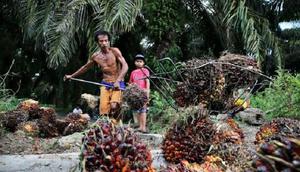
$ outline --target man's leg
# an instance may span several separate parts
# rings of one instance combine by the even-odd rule
[[[122,91],[120,90],[114,90],[112,93],[112,95],[110,103],[110,115],[115,118],[118,119],[120,119],[120,113],[121,107],[122,95]]]
[[[110,95],[111,90],[108,90],[104,87],[100,87],[100,97],[99,108],[99,112],[100,116],[103,115],[108,115],[110,111]]]

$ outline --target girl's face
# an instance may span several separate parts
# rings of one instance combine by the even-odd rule
[[[138,60],[134,60],[136,61],[134,62],[136,67],[139,68],[145,67],[144,66],[144,61],[140,59],[136,59]]]

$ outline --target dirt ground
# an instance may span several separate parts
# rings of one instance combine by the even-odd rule
[[[67,150],[65,146],[60,146],[59,143],[59,139],[61,139],[61,137],[54,138],[48,139],[41,138],[28,136],[24,132],[20,131],[18,131],[14,133],[7,133],[3,136],[0,139],[0,154],[18,154],[22,155],[27,154],[43,154],[52,153],[73,152],[79,152],[80,148],[80,144],[72,145],[71,144]]]
[[[22,155],[27,154],[40,154],[55,153],[59,153],[80,152],[80,146],[81,141],[79,132],[77,133],[77,137],[72,139],[78,139],[70,143],[62,145],[60,141],[63,140],[68,139],[69,136],[50,138],[45,139],[45,138],[32,137],[28,135],[21,131],[18,131],[14,133],[8,132],[4,133],[0,139],[0,154],[18,154]],[[255,135],[259,128],[259,126],[251,126],[247,124],[239,122],[239,126],[241,127],[244,132],[245,136],[245,144],[250,150],[255,150],[254,139],[255,141]]]

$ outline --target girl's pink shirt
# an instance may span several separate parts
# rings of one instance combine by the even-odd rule
[[[150,74],[149,70],[145,68],[140,68],[142,69],[135,69],[135,70],[131,72],[129,83],[133,83],[137,84],[140,88],[145,89],[147,89],[146,80],[148,76],[149,78]]]

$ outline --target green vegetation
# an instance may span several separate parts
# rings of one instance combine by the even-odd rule
[[[3,111],[7,111],[15,109],[16,107],[20,102],[21,101],[13,96],[10,97],[6,98],[1,98],[0,101],[0,112]]]
[[[279,71],[277,77],[271,85],[262,92],[257,93],[251,100],[251,104],[255,107],[260,108],[267,113],[267,118],[270,119],[277,117],[288,117],[300,119],[300,81],[300,74],[293,75],[287,72]]]
[[[13,74],[9,80],[5,80],[7,88],[13,90],[17,97],[29,97],[37,100],[41,103],[54,104],[58,107],[72,107],[83,92],[95,94],[96,87],[72,82],[63,82],[63,76],[74,71],[84,64],[97,47],[92,34],[97,30],[106,30],[112,33],[112,45],[119,48],[130,66],[130,70],[134,69],[133,58],[136,53],[143,53],[147,59],[147,65],[157,73],[163,72],[157,65],[158,59],[170,57],[176,64],[194,58],[203,58],[207,57],[218,58],[223,51],[227,51],[251,56],[259,62],[263,72],[268,75],[274,75],[274,71],[281,67],[292,71],[299,72],[299,41],[300,29],[294,28],[287,30],[280,29],[279,22],[297,21],[299,17],[300,2],[292,0],[264,0],[260,1],[252,0],[204,0],[200,1],[190,0],[183,1],[177,0],[134,0],[114,0],[108,1],[90,0],[86,1],[76,0],[43,1],[33,0],[2,0],[0,4],[0,16],[3,21],[0,25],[0,44],[2,48],[0,54],[0,74],[6,72],[13,58],[17,64],[10,70]],[[96,67],[81,77],[87,80],[99,81],[101,78]],[[166,71],[173,71],[174,66],[165,64]],[[13,102],[3,99],[4,107],[9,108],[6,103]],[[16,83],[21,83],[20,87]]]
[[[2,111],[6,111],[14,109],[20,101],[15,97],[15,94],[13,90],[6,88],[5,80],[6,80],[9,75],[9,73],[11,69],[14,64],[14,60],[10,66],[9,71],[2,75],[0,75],[0,112]]]
[[[156,91],[154,91],[151,95],[152,102],[148,113],[147,116],[147,124],[150,131],[154,133],[162,133],[166,131],[174,121],[176,121],[178,114],[174,108],[172,108],[165,98],[164,98]],[[169,98],[169,102],[170,101],[173,99]]]

